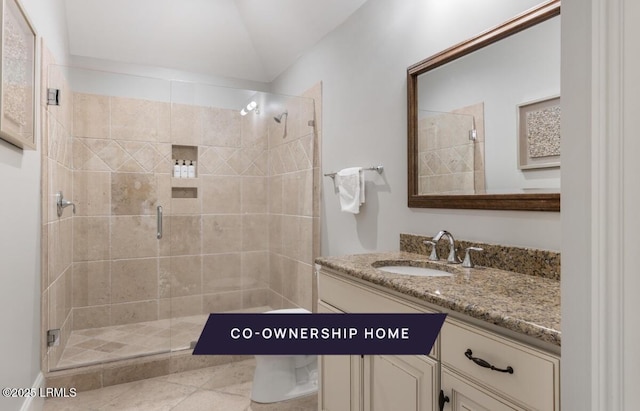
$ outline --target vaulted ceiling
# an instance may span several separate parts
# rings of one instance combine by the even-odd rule
[[[270,82],[292,64],[301,54],[342,23],[367,0],[65,0],[70,52],[72,55],[113,61],[169,68],[212,75],[264,82]]]

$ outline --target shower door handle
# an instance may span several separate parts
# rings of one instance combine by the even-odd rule
[[[163,210],[162,206],[157,206],[157,239],[161,239],[163,234]]]

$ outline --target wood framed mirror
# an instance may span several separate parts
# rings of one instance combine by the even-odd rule
[[[559,164],[560,118],[559,88],[560,30],[560,0],[551,0],[533,8],[491,29],[417,63],[407,68],[408,110],[408,207],[427,208],[560,211],[560,168]],[[491,92],[491,98],[478,94],[458,98],[458,91],[472,89],[474,85],[481,85]],[[521,167],[522,146],[530,144],[530,162]],[[489,84],[482,73],[497,77],[498,84]],[[521,91],[509,86],[508,81],[529,86]],[[448,176],[436,175],[438,167],[445,169]],[[511,95],[503,96],[494,90],[507,90]],[[531,131],[521,132],[522,124]],[[481,60],[486,66],[477,66]],[[442,96],[439,101],[434,95]]]

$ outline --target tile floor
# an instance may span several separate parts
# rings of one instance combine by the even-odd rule
[[[243,361],[174,374],[130,383],[117,385],[91,391],[79,392],[75,398],[50,398],[45,401],[44,411],[96,411],[100,410],[139,411],[317,411],[317,396],[314,395],[273,404],[260,404],[250,401],[250,395],[255,359]]]

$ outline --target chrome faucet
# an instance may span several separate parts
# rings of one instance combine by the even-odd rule
[[[449,255],[447,259],[448,263],[454,264],[458,264],[462,263],[462,262],[456,253],[455,241],[453,235],[449,232],[445,230],[441,230],[435,237],[433,237],[432,241],[437,244],[442,237],[447,236],[449,240],[449,247],[450,245]],[[435,249],[435,244],[434,247]]]

